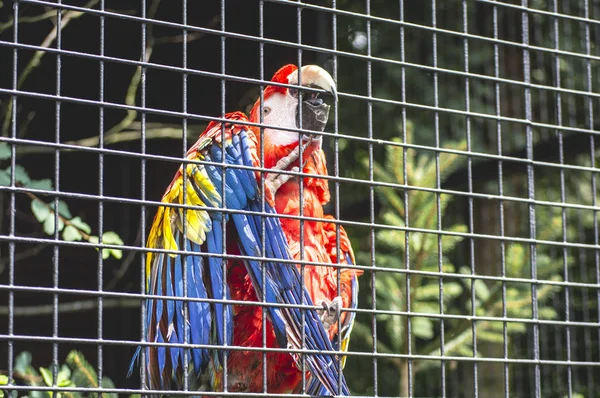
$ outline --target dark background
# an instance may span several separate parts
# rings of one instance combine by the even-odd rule
[[[146,154],[170,156],[167,160],[142,159],[139,139],[106,146],[121,153],[70,152],[61,150],[58,163],[55,153],[37,145],[18,145],[18,161],[34,179],[49,178],[58,183],[60,192],[89,194],[94,198],[64,197],[72,213],[89,223],[93,233],[116,231],[128,246],[142,247],[156,207],[129,203],[123,199],[160,200],[185,150],[182,139],[147,139]],[[337,17],[337,48],[347,54],[337,58],[339,92],[352,95],[340,95],[338,131],[351,136],[389,140],[400,137],[401,106],[354,98],[368,93],[368,71],[371,67],[373,97],[399,101],[404,89],[408,104],[434,106],[433,72],[421,67],[434,65],[431,2],[404,0],[404,19],[413,25],[405,27],[406,87],[401,87],[399,66],[390,62],[367,62],[363,57],[368,50],[356,45],[356,39],[367,30],[367,20],[350,15]],[[98,252],[88,247],[56,246],[16,242],[16,253],[42,249],[38,254],[15,262],[14,285],[53,288],[56,273],[59,288],[72,289],[71,294],[58,294],[59,303],[87,301],[96,297],[77,293],[77,289],[99,291],[99,268],[106,291],[141,293],[141,255],[124,251],[123,261],[99,259]],[[60,103],[60,143],[96,136],[120,122],[128,112],[113,105],[123,104],[135,66],[108,60],[104,63],[104,86],[100,84],[100,61],[66,53],[61,56],[61,96],[98,101],[103,86],[105,106],[102,116],[99,104],[80,104],[67,100]],[[189,69],[258,79],[263,63],[265,80],[286,63],[317,63],[334,73],[333,55],[276,43],[264,43],[262,61],[259,42],[246,38],[227,38],[203,33],[187,44],[187,65]],[[100,317],[96,309],[59,314],[57,336],[96,339],[101,318],[103,339],[132,341],[132,345],[102,345],[103,371],[120,388],[138,388],[140,377],[125,378],[140,332],[139,306],[106,308]],[[204,128],[208,119],[233,110],[247,111],[259,94],[259,85],[226,80],[224,100],[221,96],[222,79],[191,73],[187,77],[188,146]],[[264,2],[263,33],[267,39],[333,49],[332,14],[304,9],[299,20],[296,6],[268,1]],[[503,221],[498,218],[498,200],[475,199],[471,208],[466,198],[456,194],[442,228],[457,222],[467,223],[472,211],[475,233],[498,235],[501,220],[509,236],[529,237],[528,206],[522,202],[507,203]],[[151,110],[183,111],[183,82],[182,73],[149,67],[146,73],[146,124],[159,123],[181,129],[182,117],[161,115]],[[500,147],[504,155],[526,159],[526,123],[504,121],[498,143],[495,120],[471,116],[472,151],[495,155]],[[535,128],[532,136],[534,160],[558,163],[561,144],[566,164],[585,165],[580,156],[588,156],[595,134],[565,132],[560,139],[555,128]],[[22,94],[18,98],[17,128],[22,139],[46,142],[57,142],[56,101]],[[437,134],[441,148],[466,136],[465,116],[441,111],[437,128],[431,110],[408,105],[406,118],[415,125],[415,144],[434,146]],[[14,215],[17,237],[48,238],[31,213],[29,197],[17,192],[15,215],[9,211],[9,193],[1,191],[0,285],[9,284],[7,235]],[[125,60],[140,60],[142,23],[107,15],[104,28],[104,55]],[[90,13],[71,21],[61,34],[61,49],[86,54],[100,54],[100,16]],[[223,31],[258,37],[260,3],[256,0],[225,0]],[[168,43],[155,43],[150,63],[182,67],[183,45],[175,39],[183,32],[178,28],[147,24],[149,34]],[[340,215],[343,220],[369,222],[370,206],[368,184],[340,183]],[[552,307],[574,320],[597,321],[597,290],[573,288],[571,309],[557,293]],[[394,23],[372,21],[372,54],[381,59],[400,61],[400,30]],[[57,55],[48,52],[20,89],[27,93],[57,94]],[[340,176],[369,180],[365,165],[367,144],[347,139],[338,159]],[[437,73],[440,109],[465,109],[465,77],[450,73]],[[464,71],[463,37],[437,33],[437,67],[455,71]],[[221,1],[188,1],[187,25],[221,30]],[[474,158],[472,177],[474,193],[498,194],[498,160]],[[466,363],[447,363],[447,395],[472,397],[473,365]],[[502,116],[520,120],[525,119],[524,86],[504,82],[500,85]],[[493,44],[482,39],[469,41],[469,72],[493,76]],[[523,81],[523,55],[520,46],[499,45],[500,77],[515,82]],[[352,390],[372,394],[372,360],[350,357],[345,372]],[[505,195],[527,198],[526,163],[507,160],[503,161]],[[0,89],[11,89],[14,68],[13,28],[0,31]],[[468,2],[468,28],[475,36],[492,37],[492,6],[485,2]],[[15,316],[15,336],[53,336],[52,312],[30,317]],[[499,39],[516,44],[522,42],[521,13],[516,8],[502,7],[498,10]],[[471,79],[471,111],[495,114],[494,84],[487,79]],[[499,242],[492,239],[476,240],[478,274],[499,275]],[[587,98],[563,93],[564,125],[588,129]],[[556,125],[555,93],[532,88],[533,121]],[[542,348],[546,359],[565,359],[565,325],[543,327]],[[437,27],[462,33],[462,1],[437,1]],[[553,168],[535,167],[536,198],[559,201],[558,172]],[[560,21],[561,48],[580,53],[585,52],[585,24]],[[530,40],[535,45],[552,49],[553,18],[531,13]],[[519,396],[531,396],[535,379],[530,363],[511,366],[511,390]],[[586,60],[564,56],[563,85],[585,91]],[[503,364],[486,363],[479,366],[480,394],[502,391]],[[25,350],[32,352],[35,366],[47,366],[52,362],[53,344],[39,341],[13,341],[15,355]],[[546,397],[566,394],[567,378],[564,366],[545,366],[542,371]],[[48,18],[38,23],[20,23],[18,43],[39,45],[54,26]],[[573,360],[597,360],[597,350],[588,348],[590,328],[571,329]],[[552,85],[555,59],[547,52],[531,50],[532,69],[547,78],[533,83]],[[579,256],[581,267],[574,279],[595,284],[597,250],[573,252],[568,255]],[[440,395],[440,375],[438,369],[422,372],[415,382],[415,393]],[[379,367],[380,394],[397,394],[398,370],[381,359]],[[60,364],[71,349],[79,349],[95,367],[98,362],[98,345],[64,341],[57,345]],[[52,305],[52,293],[16,290],[14,306]],[[162,0],[154,20],[182,23],[181,2]],[[511,356],[532,358],[531,324],[525,334],[510,338]],[[442,181],[443,188],[467,191],[469,175],[465,162]],[[398,1],[370,0],[372,15],[398,20],[400,12]],[[106,10],[141,17],[141,1],[105,0]],[[369,227],[348,228],[356,252],[369,253]],[[593,394],[593,370],[577,367],[575,379]],[[450,256],[455,264],[469,264],[469,246],[466,239]],[[361,279],[361,308],[371,308],[370,274]],[[48,10],[32,2],[19,3],[20,17],[37,15]],[[16,71],[20,76],[35,51],[19,47]],[[338,0],[339,8],[365,14],[366,1]],[[560,11],[582,17],[584,3],[564,2]],[[502,355],[502,345],[479,344],[483,356]],[[593,242],[593,229],[578,226],[579,237],[568,241]],[[0,25],[12,16],[13,1],[4,1],[0,10]],[[335,158],[331,138],[325,142],[331,175]],[[7,342],[0,343],[0,370],[6,370]],[[356,337],[350,350],[367,351],[373,349]],[[463,315],[471,310],[463,308],[470,294],[465,290],[456,307]],[[375,160],[382,161],[386,145],[372,145]],[[599,41],[600,28],[596,23],[590,28],[592,45]],[[7,340],[8,316],[0,316],[0,331]],[[550,11],[550,2],[530,1],[532,7]],[[590,2],[592,17],[600,17],[600,2]],[[587,185],[590,173],[567,173],[568,183],[585,174]],[[592,60],[592,82],[598,82],[598,61]],[[0,306],[8,305],[8,289],[1,289]],[[371,317],[363,315],[356,320],[370,328]],[[139,131],[140,112],[128,130]],[[373,211],[378,218],[381,201],[375,196]],[[11,97],[0,92],[0,110]],[[551,249],[550,258],[562,258],[561,249]],[[137,90],[135,104],[141,106],[141,87]],[[82,6],[86,2],[70,0],[62,3]],[[140,231],[140,219],[145,216],[145,231]],[[427,148],[414,151],[432,156]],[[99,199],[101,174],[103,199]],[[568,197],[568,201],[578,203],[579,198]],[[395,337],[381,328],[387,338]],[[417,339],[416,348],[426,343]],[[521,1],[505,1],[518,6]]]

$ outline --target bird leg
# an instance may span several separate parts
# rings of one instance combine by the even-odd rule
[[[281,174],[277,172],[267,173],[265,180],[265,186],[269,191],[273,198],[280,187],[295,176],[292,174]],[[287,169],[288,167],[300,157],[300,146],[302,146],[303,153],[313,140],[311,139],[304,144],[299,145],[286,156],[278,160],[277,164],[273,168],[273,170],[279,171]],[[289,170],[295,172],[299,172],[301,168],[295,166]]]
[[[323,307],[323,310],[318,310],[322,322],[326,330],[330,330],[328,329],[339,320],[341,313],[342,303],[342,299],[340,296],[336,296],[333,300],[329,302],[324,300],[320,302]]]

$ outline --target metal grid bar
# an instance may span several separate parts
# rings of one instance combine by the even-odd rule
[[[322,178],[331,183],[333,220],[305,215],[281,215],[282,219],[300,220],[300,260],[282,261],[298,265],[302,275],[314,266],[334,266],[337,276],[337,293],[342,294],[341,275],[343,268],[363,271],[360,308],[347,310],[356,314],[370,344],[358,343],[345,354],[351,362],[370,363],[359,379],[348,381],[366,396],[390,395],[387,364],[399,364],[402,394],[410,396],[428,395],[453,396],[460,390],[474,397],[485,396],[490,387],[484,376],[492,364],[501,366],[502,376],[497,387],[505,397],[522,394],[542,397],[553,387],[566,396],[599,389],[592,377],[600,362],[593,337],[600,314],[600,276],[600,265],[594,112],[599,96],[592,86],[600,57],[592,52],[598,38],[597,2],[586,0],[560,7],[556,0],[545,9],[533,8],[528,0],[520,5],[488,0],[456,1],[457,11],[448,11],[447,3],[431,0],[421,21],[412,14],[411,5],[399,0],[398,19],[382,17],[377,3],[366,0],[362,9],[339,0],[327,6],[284,0],[260,0],[257,4],[258,32],[231,27],[236,19],[225,0],[218,1],[219,28],[198,26],[187,0],[181,0],[181,22],[174,21],[143,0],[136,15],[110,10],[102,0],[96,9],[39,0],[14,1],[13,40],[0,36],[0,50],[12,50],[12,81],[0,90],[0,96],[10,98],[10,133],[0,137],[0,144],[10,149],[10,182],[0,192],[10,198],[5,207],[10,221],[0,233],[0,244],[6,244],[8,276],[0,282],[0,292],[6,292],[8,328],[0,339],[7,342],[7,375],[15,391],[147,393],[145,348],[174,345],[145,341],[146,303],[141,304],[141,339],[110,338],[107,310],[125,303],[129,306],[159,297],[142,293],[146,288],[145,256],[151,252],[188,256],[198,254],[185,250],[145,249],[146,220],[160,204],[149,176],[155,161],[167,167],[183,162],[172,150],[153,153],[152,123],[160,118],[181,120],[181,156],[185,156],[197,122],[218,121],[224,126],[236,84],[259,88],[261,123],[240,123],[261,128],[261,155],[264,159],[264,129],[273,127],[262,122],[263,90],[273,69],[270,48],[290,49],[300,67],[317,54],[326,60],[336,82],[348,84],[339,93],[340,102],[333,106],[331,127],[321,135],[331,141],[331,176],[283,171],[302,178]],[[267,347],[267,307],[291,307],[267,302],[265,297],[257,297],[262,309],[262,347],[219,346],[190,344],[185,333],[184,356],[189,359],[193,348],[225,350],[223,393],[206,392],[206,396],[298,396],[268,393],[268,353],[317,354],[306,348],[303,310],[301,349]],[[99,378],[112,375],[109,354],[116,347],[141,347],[140,388],[59,387],[59,368],[66,346],[93,346],[98,357],[93,363]],[[364,238],[368,248],[353,240],[359,261],[351,266],[304,260],[305,224],[332,221],[336,229],[336,257],[341,257],[341,227]],[[15,386],[15,347],[42,343],[51,345],[51,383],[47,386]],[[98,242],[74,242],[61,240],[59,211],[62,201],[76,200],[96,205]],[[262,352],[262,392],[229,392],[227,353],[243,350]],[[54,232],[48,237],[22,235],[18,225],[19,199],[21,194],[52,197]],[[141,254],[139,293],[106,290],[105,278],[112,265],[103,256],[107,248]],[[24,285],[19,278],[17,246],[49,243],[52,248],[51,286]],[[55,88],[48,93],[32,85],[21,88],[18,63],[34,50],[55,57]],[[102,238],[116,206],[139,208],[142,245],[104,243]],[[54,135],[53,139],[22,138],[17,104],[46,103],[54,106]],[[64,161],[77,152],[98,157],[97,194],[85,193],[65,183]],[[69,273],[62,270],[71,250],[86,250],[98,248],[95,287],[65,287],[62,281]],[[51,153],[54,159],[53,187],[50,191],[22,186],[16,170],[26,155]],[[17,328],[19,317],[36,312],[36,306],[15,306],[15,298],[21,295],[52,296],[50,335],[24,334]],[[26,43],[29,24],[19,22],[30,7],[46,6],[55,14],[56,38],[53,48]],[[65,15],[72,10],[99,22],[99,53],[90,50],[71,49]],[[67,337],[62,314],[78,310],[61,301],[65,298],[87,297],[81,308],[96,309],[97,328],[89,337]],[[115,194],[110,184],[109,159],[117,156],[140,165],[139,195]],[[141,28],[139,61],[111,55],[110,24],[129,23]],[[106,147],[115,144],[105,132],[114,112],[137,112],[139,129],[140,146]],[[110,71],[114,66],[140,69],[139,99],[133,103],[113,99]],[[69,62],[91,62],[98,66],[99,95],[70,94]],[[71,139],[69,108],[98,110],[98,137],[95,145]],[[175,30],[181,33],[181,66],[152,60],[155,29]],[[181,110],[167,109],[152,96],[161,72],[181,77]],[[259,79],[231,73],[237,41],[258,46]],[[196,78],[218,80],[221,95],[216,118],[197,105],[193,97]],[[192,44],[196,33],[217,38],[218,67],[196,66]],[[384,189],[401,192],[403,224],[395,225],[382,216],[383,203],[378,196]],[[378,177],[382,149],[402,152],[402,175],[393,182]],[[220,214],[263,215],[261,256],[217,255],[227,276],[227,259],[267,261],[265,243],[265,202],[260,212],[219,209]],[[401,236],[400,267],[389,267],[382,261],[387,245],[380,242],[380,232]],[[435,175],[428,185],[416,185],[408,158],[431,158]],[[267,12],[289,10],[294,36],[271,34]],[[326,15],[332,38],[314,43],[304,25],[316,15]],[[402,282],[397,305],[390,309],[381,297],[381,281],[390,275]],[[387,347],[386,319],[401,318],[403,349],[396,352]],[[433,227],[423,227],[414,194],[434,197]],[[347,216],[347,186],[364,193],[364,217]],[[424,270],[415,265],[425,253],[414,250],[414,240],[430,238],[436,243],[429,249],[436,267]],[[357,152],[362,144],[366,166],[361,175],[345,169],[347,144]],[[583,134],[589,138],[588,159],[569,157],[569,137]],[[341,32],[349,21],[366,35],[364,49],[352,49]],[[483,311],[479,290],[485,285],[499,287],[496,313]],[[463,158],[465,165],[456,176],[466,181],[446,186],[446,157]],[[436,286],[436,311],[424,310],[418,291],[428,280]],[[426,140],[415,141],[411,130],[419,112],[432,116]],[[529,315],[516,315],[513,309],[515,289],[529,289]],[[514,247],[529,247],[527,274],[514,275]],[[400,141],[380,127],[383,106],[397,119]],[[548,160],[539,160],[536,144],[556,137],[557,154]],[[188,298],[186,289],[181,301],[245,306],[253,303],[223,298]],[[454,352],[454,325],[466,322],[466,352]],[[500,353],[490,353],[486,326],[500,324]],[[346,106],[356,103],[364,111],[352,115],[367,127],[361,132],[348,127]],[[384,94],[386,67],[399,70],[397,89],[392,96]],[[412,92],[415,76],[428,75],[429,101]],[[414,55],[413,31],[426,37],[429,60]],[[455,313],[449,300],[457,283],[463,285],[464,312]],[[491,204],[499,222],[493,227],[481,228],[482,208]],[[547,214],[556,214],[558,234],[544,237],[542,223]],[[496,274],[481,262],[482,254],[496,244]],[[384,29],[399,33],[393,51],[382,52]],[[589,192],[572,191],[570,177],[589,176]],[[478,65],[478,45],[492,49],[488,68]],[[475,178],[485,161],[498,171],[484,176],[492,190]],[[509,52],[518,54],[520,74],[509,73],[506,64]],[[479,90],[487,84],[491,106],[484,109],[479,105]],[[448,61],[445,45],[463,47],[458,61]],[[581,83],[565,75],[564,62],[583,73]],[[222,190],[226,190],[224,161],[188,163],[221,167]],[[423,345],[423,319],[433,325],[429,345]],[[492,23],[489,29],[472,23],[485,11]],[[521,16],[521,23],[511,28],[502,23],[508,14]],[[459,86],[460,100],[448,106],[449,88]],[[165,206],[187,211],[215,209],[184,204]],[[181,391],[168,391],[174,395],[194,395],[186,377]],[[463,119],[456,132],[445,132],[447,120]],[[448,215],[446,197],[465,213]],[[548,258],[561,264],[555,273],[546,273]],[[448,140],[463,135],[465,147],[447,145]],[[416,375],[425,372],[435,381],[425,385]],[[525,228],[510,220],[516,215],[528,219]],[[479,128],[494,138],[482,146]],[[453,248],[445,239],[464,240],[464,247]],[[467,271],[447,267],[456,261],[464,261]],[[301,372],[301,393],[308,388],[307,373]],[[361,82],[348,81],[360,64]],[[461,219],[466,229],[451,229],[448,224]],[[548,302],[552,303],[557,317],[547,317]],[[546,288],[557,292],[551,301],[546,301]],[[280,129],[305,134],[300,120],[298,128]],[[511,150],[519,139],[524,145],[521,152]],[[192,282],[184,266],[183,286]],[[539,79],[540,70],[550,73],[551,79]],[[515,174],[521,186],[506,183]],[[303,302],[299,309],[322,309]],[[552,185],[540,179],[558,175]],[[300,183],[300,203],[304,203],[304,184]],[[223,251],[228,230],[223,220]],[[436,341],[437,351],[422,351]],[[435,363],[434,370],[423,370],[425,363]],[[306,370],[305,355],[301,355],[300,369]],[[254,169],[263,175],[270,170],[262,166]],[[523,334],[514,334],[514,327],[524,327]],[[185,330],[192,327],[186,312]],[[370,386],[358,386],[364,378]]]

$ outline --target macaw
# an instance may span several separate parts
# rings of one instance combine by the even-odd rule
[[[170,389],[172,379],[180,388],[184,375],[184,343],[195,345],[189,350],[190,372],[195,380],[207,379],[212,391],[262,392],[265,379],[268,393],[294,393],[302,390],[302,369],[306,371],[307,393],[314,395],[350,395],[341,370],[346,360],[330,352],[347,350],[355,313],[357,302],[359,270],[325,265],[296,265],[294,260],[331,264],[354,265],[355,259],[347,234],[322,208],[330,199],[327,179],[318,177],[327,175],[321,135],[294,132],[301,120],[303,130],[324,131],[330,108],[314,89],[299,96],[298,86],[324,90],[337,98],[335,80],[323,69],[313,64],[301,67],[286,65],[275,73],[271,81],[296,87],[269,85],[264,89],[263,102],[257,100],[248,118],[241,112],[227,113],[224,122],[211,122],[190,149],[161,201],[148,236],[146,261],[147,293],[146,341],[164,344],[145,347],[146,375],[148,387],[153,390]],[[304,220],[301,245],[300,220],[276,215],[300,216],[300,170],[309,175],[302,178],[304,200],[302,216],[320,220]],[[313,351],[307,354],[271,351],[266,353],[266,378],[262,375],[263,347]],[[262,143],[260,128],[244,122],[265,123]],[[251,168],[269,169],[261,180],[261,172]],[[266,331],[262,327],[263,310],[266,317]]]

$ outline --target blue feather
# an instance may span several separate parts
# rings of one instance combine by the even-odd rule
[[[216,327],[217,343],[222,346],[225,345],[231,345],[233,333],[233,316],[231,306],[214,303]],[[212,257],[211,255],[208,259],[209,267],[209,274],[211,282],[212,299],[230,299],[229,288],[223,289],[223,277],[222,258]],[[207,236],[207,243],[208,253],[223,253],[222,227],[221,222],[217,221],[213,221],[213,226],[211,231]],[[224,352],[218,349],[218,359],[222,362]],[[226,335],[223,334],[224,330],[224,314],[225,316]]]
[[[166,361],[165,362],[166,356],[166,347],[164,346],[161,346],[157,347],[157,356],[160,373],[161,377],[162,375],[165,367]],[[162,333],[158,332],[156,335],[156,342],[159,343],[163,343],[165,342],[163,338]],[[162,377],[160,378],[161,382],[161,388],[164,388],[168,386],[165,386],[163,378]]]
[[[257,195],[258,191],[258,187],[255,176],[246,169],[236,169],[235,171],[242,186],[244,192],[248,199],[255,199]],[[231,159],[231,163],[240,165],[244,163],[239,148],[240,145],[239,138],[236,134],[233,139],[233,144],[228,146],[226,149],[228,155],[228,159]]]
[[[227,193],[228,195],[230,190],[235,195],[240,207],[236,207],[236,209],[245,208],[247,203],[247,197],[243,190],[243,186],[239,180],[236,174],[240,169],[229,168],[225,167],[225,177]],[[219,163],[223,161],[223,152],[221,148],[215,145],[211,146],[211,154],[214,161]],[[236,164],[233,158],[229,156],[225,152],[225,159],[227,164]],[[218,166],[219,172],[222,173],[222,167]]]
[[[175,279],[174,280],[175,295],[178,297],[184,297],[183,276],[183,269],[181,261],[181,257],[177,256],[173,261],[174,275]],[[175,331],[177,335],[179,343],[184,343],[184,308],[183,310],[184,302],[181,300],[176,300],[175,303],[176,319],[174,320],[175,326]],[[179,348],[179,355],[183,363],[184,357],[183,348]]]
[[[209,344],[210,330],[211,326],[210,305],[206,302],[193,302],[189,301],[188,306],[190,321],[190,326],[188,329],[190,338],[189,343],[205,345]],[[201,256],[190,255],[186,256],[187,272],[187,287],[188,297],[204,299],[208,298],[207,293],[202,278],[202,260]],[[208,364],[209,358],[208,350],[200,348],[193,348],[191,351],[195,369],[198,373],[202,370],[204,365]],[[189,241],[186,241],[186,251],[190,249]]]
[[[166,280],[166,292],[167,296],[174,297],[173,282],[173,274],[172,265],[170,261],[167,265]],[[174,327],[174,322],[176,322],[175,315],[175,301],[171,299],[166,301],[167,307],[167,323],[169,327],[172,323]],[[172,369],[176,369],[178,365],[178,359],[182,349],[177,347],[169,347],[169,349],[171,356]],[[184,343],[173,329],[169,336],[169,342],[175,344]]]
[[[287,347],[287,335],[285,322],[281,314],[281,309],[274,307],[268,307],[268,312],[280,347]],[[267,278],[268,289],[267,290],[267,302],[277,303],[278,301],[276,297],[280,297],[281,293],[278,291],[278,287],[274,284],[271,278]],[[247,218],[252,236],[259,237],[260,223],[260,216],[249,216]],[[255,274],[255,278],[259,279],[258,283],[262,286],[262,267],[257,262],[253,269]],[[267,240],[265,247],[266,255],[269,257],[273,257],[273,249]],[[249,209],[255,209],[258,205],[254,202]],[[265,263],[265,269],[267,268],[266,264],[273,264],[271,263]],[[262,292],[264,289],[260,288]]]
[[[206,165],[205,167],[208,175],[217,190],[222,197],[222,176],[221,167],[217,167],[213,165]],[[242,206],[233,190],[227,183],[227,177],[226,175],[225,195],[226,208],[231,209],[241,209]],[[207,160],[211,157],[206,156]]]

